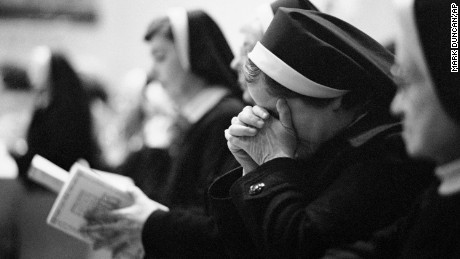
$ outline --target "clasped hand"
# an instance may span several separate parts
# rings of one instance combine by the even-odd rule
[[[258,166],[273,159],[283,157],[293,158],[296,151],[297,141],[297,137],[292,123],[290,109],[285,99],[279,99],[275,105],[279,114],[279,120],[270,115],[265,109],[259,106],[250,107],[250,106],[245,107],[242,112],[239,113],[238,117],[234,117],[231,122],[231,126],[225,131],[225,135],[228,147],[236,159],[243,168],[243,174],[251,172]]]

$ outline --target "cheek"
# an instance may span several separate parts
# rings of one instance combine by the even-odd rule
[[[403,136],[409,153],[414,156],[425,156],[431,154],[431,150],[436,139],[443,134],[440,129],[443,117],[438,106],[436,99],[433,92],[426,88],[426,86],[417,85],[417,91],[414,90],[403,100],[405,109],[404,110],[404,118],[403,123],[404,127]]]
[[[271,97],[266,91],[266,88],[259,82],[255,83],[247,83],[246,86],[246,90],[249,96],[255,103],[256,104],[267,109],[272,108],[270,107],[275,107],[272,103],[276,102],[276,99],[272,98]]]
[[[178,61],[171,60],[162,69],[162,70],[165,80],[175,85],[180,85],[180,84],[183,80],[185,74],[184,70]]]
[[[297,105],[291,102],[291,116],[294,127],[297,133],[300,140],[306,142],[318,142],[322,139],[321,136],[323,133],[323,124],[321,118],[321,112],[299,104]]]

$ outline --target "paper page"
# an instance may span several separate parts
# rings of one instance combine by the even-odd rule
[[[28,173],[28,178],[40,184],[54,192],[58,193],[64,185],[69,179],[69,173],[65,170],[56,165],[43,157],[39,155],[35,155],[31,162],[31,164]]]
[[[89,237],[81,234],[79,230],[82,226],[86,224],[86,220],[84,216],[87,212],[95,210],[111,210],[128,206],[133,202],[128,194],[122,190],[110,184],[110,182],[88,168],[78,164],[71,167],[70,179],[64,186],[60,192],[47,218],[47,223],[52,226],[87,243],[94,242]],[[139,258],[138,251],[127,251],[126,258]]]

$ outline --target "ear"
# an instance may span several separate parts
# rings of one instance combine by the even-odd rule
[[[333,111],[337,112],[341,109],[342,105],[342,102],[343,96],[339,96],[341,97],[337,97],[332,100],[331,104],[330,104]]]

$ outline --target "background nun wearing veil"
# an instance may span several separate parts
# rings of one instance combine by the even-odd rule
[[[214,232],[213,224],[206,212],[206,189],[215,178],[237,165],[227,146],[223,133],[230,121],[244,107],[239,98],[241,94],[238,84],[236,72],[231,70],[230,65],[233,55],[228,43],[216,23],[203,11],[186,11],[182,9],[172,10],[166,17],[152,21],[144,38],[149,45],[153,63],[151,73],[152,78],[160,82],[166,91],[177,105],[184,130],[175,143],[176,152],[172,152],[171,166],[168,172],[162,172],[154,188],[158,188],[155,201],[151,200],[137,188],[130,191],[135,202],[131,207],[109,212],[104,215],[88,215],[89,222],[106,222],[95,225],[89,225],[81,230],[97,238],[93,248],[105,247],[111,250],[114,256],[125,249],[132,249],[134,245],[140,250],[144,249],[147,256],[171,257],[184,256],[202,256],[208,251],[210,256],[218,256],[221,251]]]

